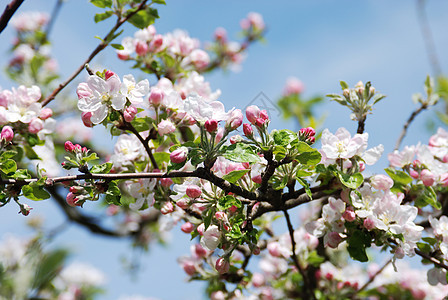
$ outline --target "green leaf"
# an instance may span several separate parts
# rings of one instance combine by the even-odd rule
[[[347,241],[348,245],[347,249],[351,257],[352,258],[359,261],[363,262],[367,262],[368,258],[366,252],[366,247],[370,247],[371,240],[370,236],[364,232],[359,230],[355,231],[354,231]]]
[[[344,81],[340,81],[340,85],[342,89],[342,90],[347,89],[349,88],[348,84]]]
[[[296,147],[298,152],[301,153],[294,158],[303,165],[312,166],[317,165],[321,160],[321,155],[318,150],[315,149],[310,147],[307,143],[300,141],[299,141]]]
[[[218,201],[218,209],[223,211],[224,210],[228,209],[233,206],[240,208],[242,206],[241,201],[230,195],[225,195],[227,196],[221,197]]]
[[[437,239],[435,238],[427,237],[423,237],[422,240],[426,242],[432,246],[436,244],[435,243],[437,242]]]
[[[37,156],[36,152],[32,149],[33,148],[27,145],[24,145],[25,154],[28,159],[40,159],[38,155]]]
[[[2,160],[4,159],[8,159],[12,158],[18,154],[18,152],[13,150],[8,150],[10,151],[6,151],[1,154],[1,158]]]
[[[140,29],[143,29],[154,23],[155,19],[159,18],[157,10],[147,6],[146,10],[141,10],[136,13],[130,18],[127,21],[133,25]]]
[[[39,201],[44,200],[50,198],[50,194],[44,190],[42,185],[41,185],[36,182],[33,182],[28,185],[24,185],[22,188],[23,195],[27,198],[34,201]]]
[[[422,251],[426,253],[430,253],[432,249],[431,248],[428,244],[420,242],[418,242],[416,243],[418,248]]]
[[[109,8],[111,7],[113,3],[112,0],[90,0],[91,3],[96,6],[100,8],[104,8],[108,7]]]
[[[28,170],[24,169],[18,169],[11,177],[15,179],[20,180],[28,179],[32,178],[30,174],[29,175]]]
[[[325,261],[325,258],[321,256],[318,255],[316,251],[313,251],[309,253],[307,260],[309,264],[315,267],[317,267]]]
[[[388,175],[394,180],[394,182],[404,185],[406,185],[412,182],[413,180],[411,176],[410,176],[406,173],[402,171],[393,169],[391,168],[386,168],[385,170]]]
[[[252,147],[246,144],[242,143],[236,143],[225,148],[225,151],[223,155],[225,158],[235,162],[248,162],[253,163],[258,162],[260,161],[260,157],[256,154]]]
[[[95,14],[94,19],[95,23],[97,23],[107,19],[113,15],[113,11],[108,10],[103,13],[101,13]]]
[[[112,47],[118,50],[124,50],[124,49],[123,45],[119,44],[117,44],[113,43],[115,44],[110,44]]]
[[[249,172],[249,169],[246,169],[242,170],[238,170],[232,171],[222,177],[225,181],[226,180],[231,183],[235,183],[236,182],[246,174]]]
[[[165,162],[167,162],[166,163],[170,161],[170,154],[166,152],[154,152],[153,155],[155,159],[159,165]]]
[[[105,199],[108,204],[121,205],[120,200],[121,196],[121,192],[117,185],[116,181],[111,181],[110,183],[109,181],[108,189],[105,194],[107,194],[106,195]]]
[[[6,174],[8,174],[16,172],[17,168],[17,165],[15,161],[11,159],[6,159],[6,160],[1,162],[0,165],[0,170]]]
[[[153,0],[152,2],[154,3],[166,5],[166,4],[165,0]]]
[[[285,146],[290,145],[293,141],[297,139],[297,134],[294,132],[290,130],[285,129],[283,130],[274,130],[271,134],[276,145]]]
[[[150,129],[149,123],[147,119],[146,121],[146,118],[135,118],[131,123],[134,128],[139,132],[146,131]]]
[[[303,186],[306,192],[306,193],[310,198],[312,201],[312,193],[309,187],[308,181],[307,183],[304,179],[303,179],[299,177],[300,178],[296,178],[299,183]]]
[[[50,283],[59,273],[63,266],[64,262],[68,256],[68,251],[63,249],[59,249],[53,251],[46,254],[38,261],[38,265],[36,269],[36,273],[34,274],[33,279],[32,287],[37,290],[40,290],[45,287],[50,285]]]
[[[94,160],[98,160],[99,158],[95,152],[92,153],[86,157],[83,158],[82,161],[87,162]]]
[[[113,164],[109,162],[99,165],[92,166],[91,170],[90,168],[90,173],[97,174],[101,173],[102,174],[109,173],[109,172],[112,168]]]
[[[352,175],[342,173],[338,172],[338,176],[342,184],[351,189],[355,189],[357,188],[362,184],[364,179],[361,173],[356,173]]]

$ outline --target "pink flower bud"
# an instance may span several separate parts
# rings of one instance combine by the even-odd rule
[[[186,190],[186,195],[193,199],[199,198],[201,196],[202,192],[201,188],[196,185],[189,185]]]
[[[74,147],[74,151],[77,152],[82,152],[82,146],[78,144],[75,144]]]
[[[232,205],[229,209],[228,208],[229,212],[233,214],[234,213],[238,211],[238,207],[234,205]]]
[[[4,126],[2,129],[0,136],[2,140],[6,141],[7,142],[11,142],[13,140],[14,136],[14,132],[12,128],[13,127],[8,126]]]
[[[420,175],[416,170],[412,169],[409,171],[410,176],[415,179],[418,179]]]
[[[265,280],[265,276],[263,274],[259,273],[254,273],[252,276],[252,283],[254,287],[260,287],[264,285],[266,281]]]
[[[333,274],[331,273],[327,273],[326,272],[325,277],[328,281],[331,281],[333,278]]]
[[[327,238],[328,236],[327,245],[332,248],[337,248],[339,244],[342,240],[342,237],[338,234],[340,233],[335,232],[331,232],[327,234]]]
[[[368,230],[370,231],[371,230],[375,228],[375,225],[373,220],[369,218],[366,218],[363,222],[364,227]]]
[[[186,147],[179,147],[179,148],[175,150],[170,154],[170,158],[173,163],[182,163],[187,159],[188,153],[188,148]]]
[[[25,204],[21,204],[20,207],[20,213],[25,216],[28,216],[30,212],[32,209],[29,205]]]
[[[51,109],[52,108],[43,108],[39,113],[39,118],[43,120],[45,120],[51,117],[53,113]]]
[[[315,132],[314,128],[310,127],[306,127],[308,128],[304,128],[300,129],[299,134],[308,137],[315,136],[316,132]]]
[[[143,41],[139,40],[138,40],[136,44],[136,51],[137,55],[142,56],[149,52],[149,47],[147,43]]]
[[[150,50],[153,51],[157,51],[163,44],[163,36],[159,34],[156,34],[153,39],[150,43]]]
[[[153,106],[157,106],[160,105],[164,98],[164,92],[160,89],[156,87],[152,87],[154,88],[151,88],[151,92],[149,97],[149,101]]]
[[[261,110],[259,114],[259,118],[260,118],[264,121],[270,120],[269,119],[269,118],[268,114],[266,110]]]
[[[255,126],[260,127],[262,127],[264,124],[265,122],[266,121],[261,118],[257,118],[255,124]]]
[[[197,272],[196,265],[191,261],[187,260],[182,262],[182,267],[185,272],[190,276],[192,276]]]
[[[361,162],[358,162],[359,167],[359,171],[362,172],[364,171],[366,166],[364,162],[360,161]]]
[[[252,137],[253,135],[253,130],[251,125],[247,123],[243,124],[243,129],[244,135],[248,137]]]
[[[66,141],[64,145],[65,151],[69,152],[73,152],[75,149],[75,147],[71,141]]]
[[[300,80],[294,77],[290,77],[287,81],[284,90],[284,96],[288,96],[292,94],[298,94],[302,93],[304,89],[304,85],[303,84]]]
[[[392,179],[389,177],[385,175],[379,174],[380,175],[375,175],[371,177],[370,182],[372,186],[373,187],[378,190],[384,190],[384,191],[388,190],[392,187],[394,183]]]
[[[446,187],[448,186],[448,173],[445,173],[441,175],[440,180],[445,188]]]
[[[105,80],[107,80],[111,77],[115,75],[115,73],[113,71],[109,70],[108,69],[105,73]]]
[[[161,136],[172,133],[174,132],[176,128],[174,124],[169,120],[162,120],[158,125],[158,132],[160,136]]]
[[[28,131],[33,134],[36,134],[42,130],[44,126],[44,124],[42,120],[38,118],[33,118],[35,119],[32,119],[28,126]]]
[[[423,169],[420,174],[420,178],[425,186],[431,186],[434,184],[435,180],[435,176],[432,172],[427,169]]]
[[[356,215],[352,207],[347,207],[345,211],[342,215],[342,216],[346,221],[351,222],[355,220],[356,219]]]
[[[232,131],[236,129],[241,125],[243,121],[243,117],[242,113],[240,109],[235,109],[237,110],[233,110],[230,116],[227,120],[225,126],[225,127],[228,131]]]
[[[251,178],[253,182],[260,184],[262,183],[262,179],[261,175],[258,175],[254,176]]]
[[[174,207],[172,203],[170,202],[172,201],[166,201],[162,206],[160,210],[162,214],[166,215],[167,214],[172,213],[174,211]]]
[[[91,120],[92,113],[90,112],[83,112],[81,115],[82,120],[84,125],[87,127],[93,127],[93,124]]]
[[[194,225],[192,223],[188,222],[184,223],[181,227],[181,230],[185,233],[189,234],[190,233],[194,230]]]
[[[444,159],[442,159],[444,163],[447,163],[448,161],[448,154],[447,154],[442,158]]]
[[[282,257],[282,252],[280,248],[281,247],[279,243],[277,242],[270,242],[269,244],[268,242],[267,248],[270,255],[274,257]]]
[[[180,199],[176,202],[176,204],[177,206],[183,209],[188,209],[190,206],[190,200],[186,198],[182,198]]]
[[[259,117],[260,113],[260,109],[256,106],[254,105],[252,105],[246,108],[246,117],[251,124],[255,125],[256,122]]]
[[[227,39],[227,33],[226,29],[225,29],[221,27],[217,27],[214,33],[215,39],[220,41],[225,42]]]
[[[196,244],[194,247],[194,252],[197,257],[202,258],[206,258],[204,257],[208,256],[209,252],[205,249],[199,244]]]
[[[124,118],[126,122],[132,122],[132,121],[137,113],[138,112],[136,107],[132,106],[130,106],[126,108],[123,114]]]
[[[212,133],[216,131],[218,126],[218,121],[213,119],[210,119],[205,122],[204,126],[207,131],[207,132]]]
[[[117,57],[121,60],[125,60],[129,59],[129,52],[126,50],[121,50],[117,51]]]
[[[216,261],[215,268],[218,272],[218,273],[223,274],[227,273],[229,271],[230,265],[229,261],[221,257]]]
[[[169,187],[174,183],[172,179],[170,178],[162,178],[161,177],[160,182],[163,187]]]
[[[76,195],[70,192],[69,192],[66,197],[66,201],[68,205],[73,207],[77,206],[81,205],[77,203],[79,203],[79,201],[77,197],[76,199]]]

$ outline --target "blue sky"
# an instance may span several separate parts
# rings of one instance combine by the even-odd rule
[[[197,0],[193,1],[167,0],[168,4],[159,9],[160,18],[155,25],[159,33],[165,33],[178,28],[186,29],[192,36],[204,41],[211,40],[215,28],[221,26],[227,28],[230,38],[238,39],[239,21],[251,11],[262,13],[268,28],[266,43],[256,45],[250,49],[241,72],[214,73],[207,77],[213,89],[222,89],[221,100],[227,108],[236,107],[242,108],[261,92],[274,101],[281,95],[286,79],[291,76],[299,77],[306,85],[305,96],[340,92],[339,80],[346,80],[351,87],[360,80],[372,82],[376,89],[387,96],[367,119],[366,131],[370,134],[370,147],[383,142],[386,153],[392,150],[404,122],[416,106],[411,102],[411,95],[416,92],[423,92],[424,77],[431,72],[417,18],[416,1],[402,0],[384,1],[277,1],[233,0],[223,1]],[[130,257],[130,241],[94,237],[78,227],[73,225],[55,240],[55,244],[66,245],[75,251],[74,260],[89,263],[103,270],[108,276],[108,294],[101,299],[112,299],[122,295],[138,294],[166,299],[197,299],[202,297],[201,284],[185,283],[185,275],[175,261],[176,256],[189,253],[189,237],[176,228],[173,232],[173,242],[166,248],[154,245],[149,252],[140,257],[142,268],[136,281],[123,271],[119,261],[122,256]],[[68,0],[64,5],[51,37],[54,41],[53,52],[59,62],[64,79],[78,66],[98,43],[94,35],[104,36],[111,23],[106,21],[96,26],[93,21],[93,15],[101,10],[83,0]],[[427,1],[427,12],[443,71],[447,69],[448,59],[445,54],[448,44],[446,12],[448,8],[448,1]],[[322,112],[330,113],[325,125],[333,132],[339,127],[344,126],[352,132],[356,132],[356,124],[350,120],[348,110],[332,102],[327,101],[321,106]],[[0,210],[3,230],[0,235],[9,232],[30,235],[23,224],[25,218],[17,214],[17,209],[13,204]],[[426,112],[411,126],[404,144],[426,142],[431,133],[425,129],[427,121],[434,118],[434,113]],[[33,203],[35,214],[42,213],[49,228],[60,225],[63,219],[58,209],[50,201]],[[99,65],[112,69],[121,75],[129,74],[128,65],[118,61],[113,49],[108,49],[94,61]],[[44,0],[24,1],[19,11],[41,10],[50,11],[55,1]],[[0,35],[0,66],[6,65],[8,57],[5,53],[14,34],[10,28]],[[293,120],[286,122],[273,114],[271,128],[295,128]],[[0,86],[8,90],[12,85],[0,74]],[[123,36],[132,35],[135,29],[128,25]],[[376,170],[380,172],[386,165],[385,158]],[[136,76],[144,75],[135,71]]]

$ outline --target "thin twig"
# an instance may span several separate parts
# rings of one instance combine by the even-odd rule
[[[3,13],[0,17],[0,33],[6,28],[9,21],[22,3],[25,1],[23,0],[12,0],[8,5],[7,4]]]
[[[376,273],[371,276],[367,282],[360,288],[355,292],[358,293],[359,293],[365,289],[375,280],[376,276],[377,276],[384,271],[384,270],[392,261],[392,259],[389,259]]]
[[[427,109],[427,105],[426,104],[422,104],[420,107],[413,112],[412,113],[407,121],[404,125],[400,136],[396,143],[394,150],[398,150],[401,144],[401,143],[405,136],[408,128],[418,114],[424,110]]]
[[[46,98],[42,102],[42,106],[45,106],[54,99],[59,92],[63,89],[84,69],[85,65],[89,63],[97,54],[107,47],[110,42],[109,37],[113,36],[120,26],[124,23],[130,18],[145,7],[147,0],[144,0],[137,8],[136,10],[129,14],[125,17],[117,20],[115,25],[108,33],[104,38],[102,42],[95,48],[89,56],[78,68],[67,80],[62,83]]]
[[[441,67],[439,62],[433,37],[432,32],[430,28],[425,9],[425,0],[417,0],[417,9],[418,19],[425,46],[429,61],[435,76],[440,76],[442,73]]]
[[[158,165],[153,155],[151,148],[150,148],[148,143],[139,133],[132,125],[131,123],[127,122],[125,122],[125,128],[131,131],[139,140],[143,145],[151,161],[152,165],[154,169],[159,169]],[[124,120],[123,114],[122,116],[123,120]]]
[[[313,291],[311,286],[310,285],[308,278],[305,272],[301,266],[296,254],[295,253],[296,247],[296,243],[294,237],[294,230],[291,222],[290,217],[286,209],[283,210],[286,219],[292,246],[292,252],[291,257],[295,265],[302,276],[304,284],[303,288],[304,296],[305,296],[307,300],[310,295],[312,299],[316,299]]]

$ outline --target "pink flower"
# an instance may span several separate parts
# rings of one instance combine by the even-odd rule
[[[152,87],[151,90],[150,96],[149,97],[149,101],[153,106],[157,106],[161,104],[165,96],[163,90],[160,89],[156,87]]]
[[[375,228],[375,224],[373,220],[370,218],[366,218],[365,220],[364,218],[363,224],[366,229],[370,231],[371,230]]]
[[[208,54],[208,53],[203,50],[199,49],[196,49],[192,51],[189,56],[194,65],[197,69],[205,69],[208,65],[210,62],[210,58]]]
[[[370,182],[372,186],[373,187],[378,190],[384,190],[384,191],[388,190],[392,187],[394,183],[392,179],[389,177],[385,175],[379,174],[380,175],[375,175],[370,178]]]
[[[135,52],[136,50],[137,55],[142,56],[149,52],[149,48],[147,43],[143,41],[138,40],[136,43],[135,48],[136,46]]]
[[[233,135],[235,136],[230,137],[230,139],[229,139],[231,144],[235,144],[242,141],[243,140],[241,136],[237,135]]]
[[[80,206],[80,202],[76,196],[76,195],[70,192],[69,192],[66,197],[66,201],[68,205],[73,207],[78,206]]]
[[[217,273],[223,274],[227,273],[229,271],[230,265],[229,261],[225,259],[222,257],[221,257],[216,261],[215,265],[215,269],[219,272]]]
[[[74,144],[70,141],[66,141],[64,145],[65,151],[69,152],[73,152],[75,149],[75,148]]]
[[[160,136],[161,136],[172,133],[174,132],[176,128],[174,124],[169,120],[162,120],[158,125],[158,132]]]
[[[289,77],[287,81],[284,90],[284,96],[288,96],[292,94],[298,94],[302,93],[304,89],[304,85],[303,84],[300,80],[295,77]]]
[[[225,42],[227,39],[227,33],[226,29],[222,28],[223,27],[219,27],[217,28],[216,28],[214,33],[215,39],[221,41]]]
[[[13,127],[8,126],[4,126],[2,129],[0,136],[1,136],[1,139],[6,141],[7,142],[11,142],[13,140],[14,136],[14,132],[12,128]]]
[[[342,215],[342,216],[346,221],[351,222],[355,220],[356,216],[356,215],[352,207],[347,207],[345,211]]]
[[[137,108],[133,106],[130,106],[126,108],[123,114],[124,118],[126,122],[132,122],[132,121],[137,113]]]
[[[179,148],[173,151],[170,155],[170,160],[174,163],[182,163],[187,159],[188,153],[188,148],[186,147],[179,147]]]
[[[332,248],[337,248],[340,242],[342,242],[342,237],[338,234],[340,233],[335,232],[331,232],[326,236],[328,237],[327,241],[327,245]]]
[[[44,125],[44,124],[42,120],[38,118],[34,118],[29,124],[28,129],[29,132],[33,134],[36,134],[43,129]]]

